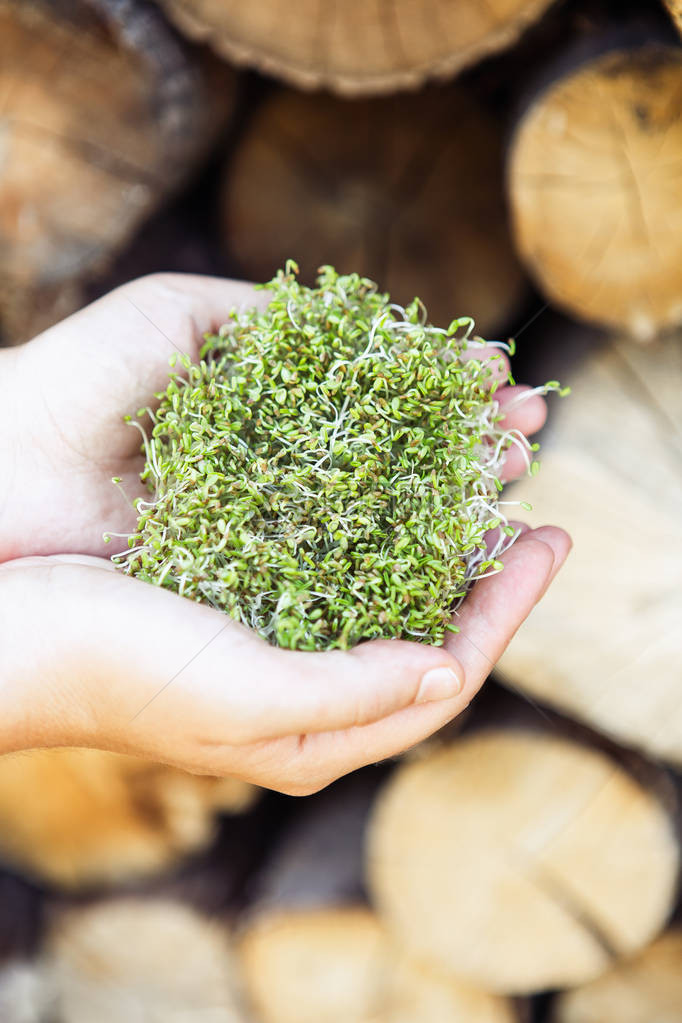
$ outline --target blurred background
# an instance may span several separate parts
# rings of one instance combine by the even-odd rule
[[[0,1022],[8,1023],[682,1023],[682,934],[678,885],[682,781],[682,6],[679,0],[298,0],[0,0],[0,343],[19,345],[109,289],[145,273],[169,270],[266,280],[291,257],[310,284],[320,263],[370,276],[402,303],[419,294],[436,324],[470,314],[484,337],[518,339],[515,376],[536,385],[555,377],[572,387],[571,398],[551,402],[538,476],[510,487],[510,498],[530,501],[532,523],[557,522],[573,533],[575,549],[549,595],[535,611],[466,716],[394,763],[368,768],[303,801],[260,791],[233,779],[204,779],[128,757],[83,750],[40,751],[0,757]]]

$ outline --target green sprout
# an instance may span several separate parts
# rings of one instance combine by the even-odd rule
[[[398,637],[441,645],[453,614],[473,581],[502,569],[500,555],[517,536],[500,507],[500,473],[506,452],[515,444],[524,452],[530,471],[532,447],[519,432],[502,427],[492,360],[475,358],[475,349],[487,344],[474,336],[471,318],[455,319],[447,330],[428,325],[423,305],[417,298],[406,308],[398,307],[369,280],[322,266],[316,288],[299,285],[292,260],[266,286],[272,297],[265,311],[234,311],[216,336],[207,334],[198,365],[183,356],[156,410],[140,410],[152,420],[149,436],[143,430],[146,461],[143,477],[154,496],[136,503],[139,520],[126,552],[113,558],[127,573],[219,609],[281,647],[309,650],[346,648],[366,639]],[[535,391],[558,390],[555,381]],[[495,530],[492,547],[485,538]]]

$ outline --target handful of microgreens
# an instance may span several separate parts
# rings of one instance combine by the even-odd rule
[[[233,312],[217,336],[206,336],[198,365],[183,357],[155,411],[141,410],[153,423],[144,444],[150,499],[137,501],[138,531],[129,538],[129,551],[114,557],[125,572],[220,609],[279,646],[307,650],[346,648],[364,639],[399,637],[441,645],[447,630],[457,631],[450,618],[472,582],[501,569],[500,554],[516,537],[499,505],[500,473],[506,451],[515,443],[525,452],[535,450],[518,431],[502,429],[490,362],[461,356],[486,342],[471,337],[473,320],[455,319],[447,330],[429,326],[420,300],[401,309],[370,280],[322,267],[316,288],[301,287],[291,261],[266,287],[273,296],[265,311]],[[491,550],[484,539],[490,530],[498,530]]]

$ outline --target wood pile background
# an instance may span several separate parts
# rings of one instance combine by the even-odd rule
[[[682,775],[682,73],[682,7],[678,0],[362,0],[340,4],[173,0],[0,0],[0,344],[19,344],[115,285],[148,272],[167,269],[265,280],[291,256],[309,283],[322,262],[368,274],[402,302],[422,296],[436,324],[469,314],[489,337],[519,336],[515,377],[536,384],[554,376],[572,387],[571,397],[551,403],[538,475],[510,487],[509,498],[532,503],[531,523],[556,522],[573,534],[575,551],[465,719],[394,763],[366,769],[303,801],[257,791],[239,781],[190,777],[177,770],[95,751],[51,750],[0,757],[0,1020],[9,1023],[193,1023],[682,1023],[682,904],[679,896]]]

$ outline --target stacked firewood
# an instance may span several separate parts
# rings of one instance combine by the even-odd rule
[[[532,502],[532,524],[554,520],[572,533],[576,548],[556,582],[503,657],[497,680],[464,723],[389,767],[367,770],[304,802],[265,798],[241,781],[193,778],[177,770],[98,751],[48,750],[0,758],[0,859],[11,873],[0,886],[0,1019],[9,1023],[151,1020],[232,1023],[676,1023],[682,1021],[682,935],[679,928],[682,612],[682,433],[682,59],[680,2],[552,0],[388,0],[290,5],[212,0],[0,0],[0,341],[22,343],[114,283],[147,270],[194,269],[266,280],[291,256],[309,283],[322,263],[368,274],[402,303],[419,294],[438,325],[470,313],[485,336],[508,335],[534,318],[518,347],[531,378],[559,377],[574,393],[551,408],[539,476],[514,485],[510,498]]]
[[[147,885],[92,895],[50,895],[41,941],[31,956],[10,958],[0,973],[0,1006],[24,998],[27,1015],[2,1015],[3,1020],[123,1023],[132,1007],[159,1021],[175,1006],[179,1019],[210,1019],[220,1023],[429,1023],[525,1023],[537,1017],[536,992],[557,991],[543,1020],[553,1023],[617,1020],[638,1023],[679,1020],[682,1006],[682,933],[673,922],[680,862],[678,793],[674,775],[657,765],[551,713],[541,716],[526,702],[492,686],[458,737],[432,740],[393,767],[369,768],[286,810],[282,824],[263,842],[263,827],[242,828],[240,858],[251,857],[251,870],[235,884],[238,857],[224,844],[216,854]],[[271,799],[264,815],[280,815],[285,798]]]

